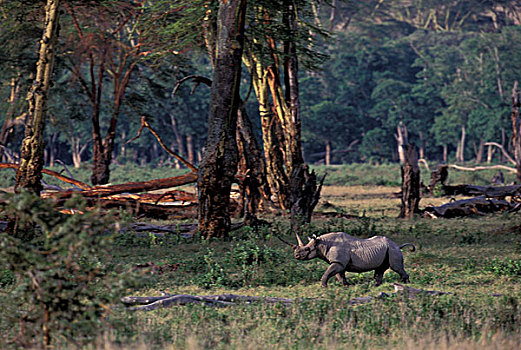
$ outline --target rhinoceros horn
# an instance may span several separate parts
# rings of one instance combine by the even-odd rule
[[[297,241],[299,246],[303,246],[305,245],[302,240],[298,234],[297,232],[296,235]]]

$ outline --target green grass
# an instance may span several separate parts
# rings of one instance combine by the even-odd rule
[[[359,219],[314,219],[311,225],[305,228],[305,235],[342,231],[361,237],[384,234],[399,243],[412,242],[418,247],[416,253],[404,248],[405,267],[411,278],[411,287],[449,292],[449,295],[412,298],[393,296],[393,282],[399,282],[399,276],[391,271],[385,272],[383,285],[375,287],[370,273],[347,275],[352,285],[344,287],[331,280],[328,289],[320,288],[319,278],[328,266],[318,259],[304,262],[294,259],[290,248],[271,235],[268,229],[244,228],[234,232],[227,241],[186,240],[174,234],[156,238],[129,233],[116,235],[111,251],[112,259],[106,262],[119,271],[130,269],[137,264],[151,261],[158,265],[179,264],[177,269],[160,274],[150,270],[133,270],[141,276],[138,283],[126,291],[126,295],[158,295],[162,292],[205,295],[229,293],[256,296],[267,296],[303,299],[290,305],[258,303],[219,308],[191,305],[147,312],[128,311],[121,307],[113,309],[108,317],[106,330],[98,334],[88,348],[127,349],[442,349],[517,349],[521,347],[521,216],[515,213],[445,220],[422,219],[406,220],[396,219],[400,201],[392,195],[400,189],[395,186],[325,186],[318,210],[364,215]],[[266,216],[287,240],[293,240],[286,218]],[[374,296],[381,292],[388,293],[390,297],[355,306],[348,303],[353,297]],[[1,276],[3,300],[8,303],[13,276],[5,274]],[[446,202],[445,198],[423,198],[419,207]],[[71,339],[56,339],[56,348],[71,347]],[[152,178],[163,173],[145,172],[131,176]],[[396,174],[396,169],[381,167]]]
[[[325,184],[329,185],[348,186],[356,185],[367,186],[401,186],[400,167],[399,163],[393,163],[374,165],[366,163],[353,163],[349,164],[330,166],[314,166],[313,168],[320,176],[327,172]],[[493,169],[481,170],[472,172],[468,171],[458,170],[451,168],[449,171],[449,178],[446,184],[460,184],[489,185],[491,179],[497,171]],[[430,171],[420,162],[421,180],[427,186],[430,182],[430,172],[436,168],[437,164],[430,163]],[[506,184],[515,181],[515,174],[503,170]],[[476,164],[470,163],[465,165],[471,169]],[[483,166],[486,164],[479,164]]]
[[[319,280],[328,265],[316,260],[304,262],[294,260],[290,249],[265,231],[256,231],[248,228],[235,232],[228,242],[182,242],[166,237],[152,244],[150,238],[141,238],[130,243],[120,242],[113,251],[117,264],[128,265],[152,260],[157,264],[180,263],[179,269],[162,275],[151,275],[146,283],[138,289],[128,290],[131,295],[158,295],[160,291],[179,294],[209,294],[232,293],[245,295],[304,298],[290,306],[259,303],[226,308],[213,308],[196,305],[146,312],[130,312],[118,309],[110,317],[121,326],[113,329],[104,343],[131,348],[140,344],[149,348],[205,348],[230,349],[259,348],[298,349],[451,348],[519,348],[520,342],[521,312],[519,306],[521,291],[519,268],[521,262],[520,219],[516,214],[448,220],[417,219],[410,221],[369,214],[368,218],[353,220],[315,220],[306,231],[319,233],[340,230],[364,237],[376,234],[385,235],[400,243],[413,242],[419,249],[415,252],[404,251],[405,267],[411,278],[411,286],[422,289],[446,291],[453,294],[442,296],[427,296],[411,299],[396,296],[357,306],[348,305],[348,301],[355,297],[376,295],[380,292],[393,293],[392,282],[399,282],[399,276],[389,270],[385,275],[383,285],[374,288],[371,273],[347,274],[352,286],[343,287],[332,281],[328,289],[320,288]],[[285,221],[280,221],[281,232],[285,234]]]
[[[400,165],[396,163],[392,163],[375,165],[367,163],[354,163],[350,164],[327,166],[313,166],[312,168],[320,177],[326,173],[325,184],[332,186],[401,186]],[[138,164],[111,165],[111,183],[118,184],[133,181],[140,181],[170,177],[186,173],[188,169],[175,169],[169,166],[155,167],[136,165]],[[472,172],[450,169],[448,184],[462,184],[487,185],[497,170],[484,170]],[[84,163],[81,168],[77,169],[68,167],[75,179],[90,184],[91,171],[89,164]],[[15,177],[15,171],[8,169],[1,169],[0,188],[5,188],[14,185]],[[430,170],[429,172],[421,162],[420,166],[423,184],[429,185],[430,180]],[[515,181],[515,174],[504,171],[506,184]],[[60,181],[44,174],[44,179],[51,184],[63,185]],[[56,166],[50,170],[62,172],[64,167]],[[435,168],[436,164],[430,164],[430,168]],[[475,164],[468,164],[472,168]]]

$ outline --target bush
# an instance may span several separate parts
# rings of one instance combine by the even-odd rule
[[[2,273],[2,286],[10,288],[9,297],[2,312],[1,329],[6,331],[1,340],[6,343],[15,343],[19,346],[28,347],[46,348],[57,342],[59,338],[78,344],[82,343],[95,335],[109,309],[107,305],[112,301],[124,285],[122,274],[108,273],[115,268],[110,265],[109,245],[112,239],[106,230],[116,221],[112,215],[102,215],[97,211],[87,212],[82,200],[74,197],[65,204],[66,208],[80,209],[83,214],[66,215],[59,213],[51,202],[27,193],[9,196],[1,214],[18,221],[19,227],[32,227],[36,231],[32,240],[23,240],[4,233],[0,234],[0,264],[4,269]]]
[[[497,258],[494,258],[487,264],[488,270],[499,276],[521,276],[521,259],[506,259],[502,260]]]

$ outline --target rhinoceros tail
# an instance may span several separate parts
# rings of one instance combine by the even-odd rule
[[[415,245],[411,243],[405,243],[399,246],[401,250],[402,249],[406,246],[410,246],[412,247],[411,252],[414,252],[416,249]]]

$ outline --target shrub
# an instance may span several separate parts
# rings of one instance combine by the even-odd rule
[[[499,276],[521,276],[521,259],[507,259],[501,260],[503,259],[494,258],[487,264],[488,270]]]
[[[11,275],[9,297],[2,312],[1,328],[6,330],[2,340],[6,343],[15,343],[19,346],[28,347],[47,348],[58,341],[58,335],[73,343],[80,344],[95,334],[109,308],[107,306],[118,293],[123,285],[123,276],[114,272],[112,276],[108,271],[113,269],[108,252],[108,245],[112,241],[106,230],[115,222],[113,215],[100,215],[99,211],[86,212],[84,202],[80,199],[74,198],[65,203],[66,208],[80,209],[83,214],[66,215],[59,213],[51,202],[27,193],[8,197],[1,213],[12,219],[15,218],[21,227],[34,227],[35,233],[33,240],[22,240],[2,232],[0,236],[0,266],[4,267],[2,282]]]

